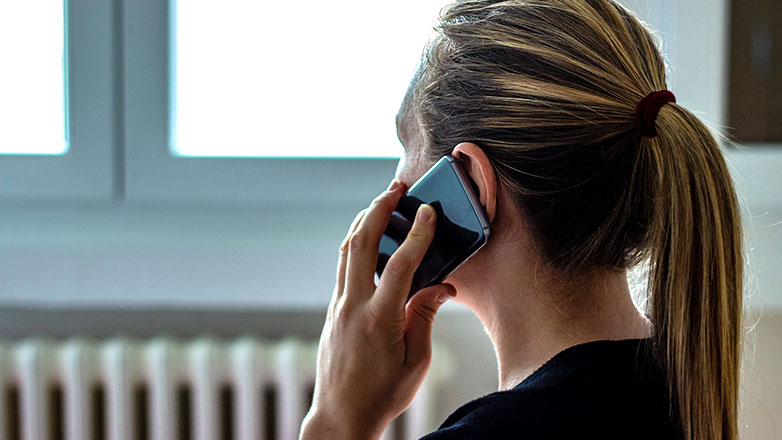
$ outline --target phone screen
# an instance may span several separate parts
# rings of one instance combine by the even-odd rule
[[[377,275],[381,275],[389,259],[404,240],[410,230],[418,208],[423,203],[429,204],[435,209],[437,216],[436,232],[433,241],[414,275],[408,299],[422,288],[442,282],[452,272],[486,243],[490,234],[490,229],[487,217],[479,202],[473,185],[457,160],[451,156],[446,156],[441,159],[409,189],[408,193],[402,197],[390,220],[389,224],[380,241]]]

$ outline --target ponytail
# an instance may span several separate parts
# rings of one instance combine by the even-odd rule
[[[742,234],[738,203],[728,171],[717,142],[702,123],[688,111],[674,104],[663,106],[657,117],[657,138],[642,138],[642,147],[650,157],[656,179],[654,191],[656,208],[651,233],[651,260],[649,283],[651,298],[651,318],[655,331],[655,350],[666,374],[673,408],[680,422],[684,439],[737,439],[737,401],[738,397],[742,304]]]

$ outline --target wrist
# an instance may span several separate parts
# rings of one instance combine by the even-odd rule
[[[369,440],[379,438],[382,433],[382,430],[376,433],[375,430],[360,426],[358,422],[354,420],[344,420],[332,414],[327,414],[322,411],[310,411],[305,418],[302,424],[299,440],[327,440],[331,439],[348,440]]]

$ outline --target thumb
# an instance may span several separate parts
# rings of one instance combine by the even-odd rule
[[[428,365],[431,357],[431,334],[434,317],[441,305],[446,301],[456,295],[456,289],[451,284],[438,284],[418,291],[407,304],[405,312],[406,318],[406,337],[407,349],[406,364],[417,365],[423,363]]]

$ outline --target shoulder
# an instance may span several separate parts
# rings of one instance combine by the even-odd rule
[[[475,400],[463,406],[450,415],[438,430],[423,438],[427,440],[459,439],[552,438],[671,438],[666,433],[673,426],[668,416],[668,403],[663,379],[644,353],[644,341],[603,341],[572,347],[558,354],[512,390],[496,392]]]
[[[556,438],[561,424],[557,422],[558,414],[556,409],[551,407],[545,396],[532,392],[521,393],[513,391],[504,391],[490,394],[472,401],[458,409],[445,420],[438,430],[426,436],[421,440],[466,439],[495,439],[527,437],[532,438]]]

